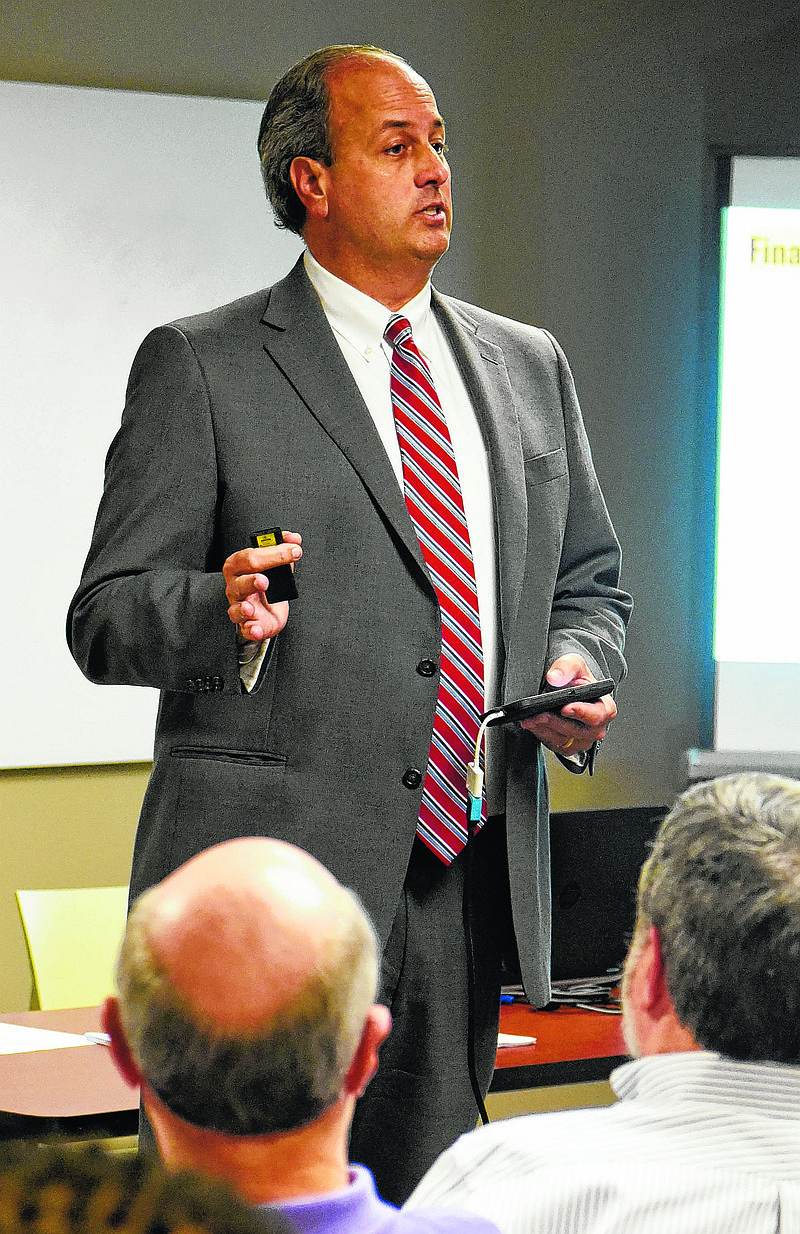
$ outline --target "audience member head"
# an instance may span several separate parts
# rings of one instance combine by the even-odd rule
[[[340,1174],[346,1163],[346,1141],[353,1105],[377,1067],[377,1050],[389,1030],[389,1011],[374,1004],[377,979],[377,946],[373,929],[358,901],[315,860],[291,845],[264,838],[231,840],[199,854],[135,902],[117,963],[118,1000],[108,1000],[105,1017],[118,1067],[131,1082],[141,1082],[143,1101],[165,1161],[194,1169],[237,1158],[253,1174],[248,1149],[258,1140],[257,1161],[266,1165],[266,1144],[304,1133],[306,1165],[321,1144],[333,1144]],[[252,1177],[247,1198],[269,1201],[273,1193]],[[227,1169],[214,1170],[238,1184],[236,1173]],[[281,1180],[291,1194],[291,1178]]]
[[[800,1063],[800,782],[768,774],[746,773],[700,783],[680,796],[661,826],[640,876],[637,921],[623,979],[623,1003],[629,1048],[643,1054],[702,1048],[737,1059]]]
[[[287,1234],[290,1228],[275,1210],[255,1213],[221,1183],[186,1173],[167,1174],[157,1162],[132,1154],[110,1154],[95,1146],[19,1143],[0,1146],[0,1234],[142,1234],[260,1234]]]
[[[317,50],[290,68],[273,88],[263,114],[257,143],[265,186],[278,225],[301,235],[304,227],[306,211],[292,184],[290,169],[295,158],[312,158],[330,167],[334,154],[330,128],[330,99],[327,78],[331,69],[344,60],[359,57],[380,57],[404,63],[401,58],[379,48],[366,45],[334,45]]]

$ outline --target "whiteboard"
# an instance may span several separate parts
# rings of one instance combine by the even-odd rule
[[[289,270],[301,249],[300,239],[276,228],[264,194],[256,149],[262,103],[32,84],[0,82],[0,148],[3,152],[0,197],[0,404],[3,446],[0,456],[3,600],[0,610],[3,668],[1,765],[15,767],[138,761],[151,759],[157,693],[150,689],[93,685],[83,678],[67,650],[64,631],[67,607],[79,580],[101,491],[104,455],[119,424],[130,365],[141,339],[155,325],[221,304],[270,284]]]

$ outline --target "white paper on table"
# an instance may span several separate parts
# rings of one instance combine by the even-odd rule
[[[536,1043],[537,1038],[532,1036],[515,1035],[503,1033],[498,1033],[498,1047],[517,1046],[523,1046],[532,1045]]]
[[[63,1048],[89,1045],[92,1043],[82,1035],[0,1022],[0,1055],[49,1050]]]

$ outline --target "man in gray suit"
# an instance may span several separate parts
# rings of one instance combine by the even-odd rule
[[[451,202],[443,123],[428,85],[403,60],[374,48],[327,48],[293,67],[273,89],[258,137],[266,186],[279,223],[302,234],[308,250],[283,282],[213,312],[154,330],[135,357],[121,428],[108,454],[105,490],[86,567],[68,619],[70,646],[83,671],[94,681],[154,686],[162,691],[153,771],[142,810],[133,861],[134,896],[202,849],[231,836],[269,835],[300,845],[361,894],[384,946],[381,1000],[391,1007],[395,1028],[383,1051],[381,1071],[356,1111],[350,1155],[372,1167],[384,1197],[400,1203],[439,1151],[475,1121],[474,1087],[486,1092],[494,1064],[502,961],[519,972],[533,1004],[549,998],[549,865],[544,744],[580,771],[617,710],[611,696],[501,729],[486,753],[485,827],[453,859],[416,830],[434,790],[434,752],[455,659],[442,632],[447,603],[404,497],[407,476],[393,417],[395,354],[383,334],[398,316],[408,320],[447,433],[479,618],[479,697],[463,704],[471,737],[480,709],[557,685],[620,677],[629,598],[619,587],[619,550],[597,482],[566,359],[550,335],[432,292],[429,274],[450,243]],[[267,569],[295,562],[299,598],[270,604]],[[463,818],[465,759],[460,755],[442,792]],[[251,536],[267,526],[285,529],[282,545],[250,549]]]

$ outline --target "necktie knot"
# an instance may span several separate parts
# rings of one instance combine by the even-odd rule
[[[412,329],[410,323],[406,317],[398,315],[391,318],[384,332],[384,337],[387,342],[393,349],[407,342],[412,336]]]

